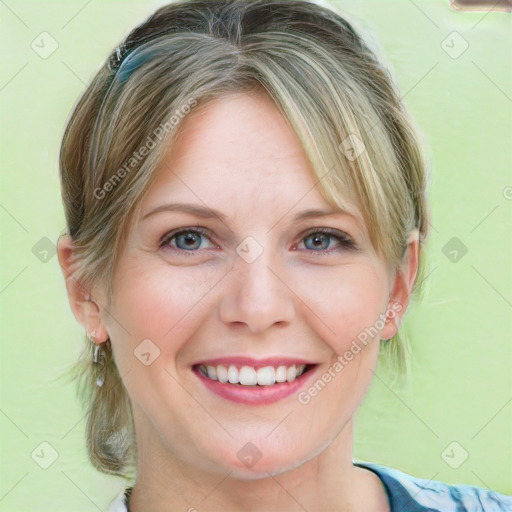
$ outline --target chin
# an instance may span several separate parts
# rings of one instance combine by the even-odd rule
[[[269,453],[265,456],[262,452],[260,458],[252,465],[250,460],[244,461],[244,452],[240,453],[240,458],[237,456],[231,457],[227,460],[219,461],[219,465],[223,467],[230,473],[230,477],[242,480],[257,480],[279,475],[297,468],[312,458],[314,454],[298,459],[296,453],[283,454],[282,450],[277,447],[275,453]],[[246,449],[246,453],[250,453],[249,449]],[[254,447],[254,455],[256,455],[256,450]]]

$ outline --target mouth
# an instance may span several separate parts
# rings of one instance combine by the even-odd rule
[[[311,369],[314,365],[309,364],[293,365],[263,366],[257,367],[246,365],[210,365],[200,364],[195,366],[198,371],[206,378],[222,383],[240,386],[272,386],[281,383],[293,381]]]
[[[293,394],[310,379],[319,365],[307,362],[297,361],[293,364],[287,361],[277,361],[272,364],[268,361],[250,364],[246,364],[242,361],[224,361],[220,363],[216,361],[203,362],[192,365],[193,372],[209,390],[225,399],[241,403],[253,405],[258,404],[262,405],[272,403]]]

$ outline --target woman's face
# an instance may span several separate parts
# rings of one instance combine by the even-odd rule
[[[168,452],[169,460],[184,466],[243,478],[260,478],[268,473],[277,473],[316,456],[349,424],[370,383],[379,351],[379,340],[395,333],[389,320],[381,331],[394,281],[386,263],[374,253],[359,211],[333,212],[317,190],[316,183],[300,144],[267,96],[233,95],[209,104],[201,114],[192,112],[185,120],[184,129],[142,204],[141,215],[131,232],[114,274],[114,299],[109,312],[102,311],[102,320],[113,345],[115,359],[132,403],[141,455]],[[196,365],[231,366],[230,379],[260,379],[262,385],[244,385],[205,378]],[[282,380],[285,371],[279,368],[308,363],[315,366],[293,381],[293,371],[285,368],[290,381],[264,385],[273,376]],[[216,379],[226,380],[221,367]],[[311,211],[325,211],[322,215],[305,215]],[[261,366],[272,367],[256,373]]]

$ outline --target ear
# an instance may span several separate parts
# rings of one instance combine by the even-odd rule
[[[100,315],[101,309],[99,302],[92,297],[90,290],[86,289],[75,277],[75,273],[78,267],[73,254],[73,243],[72,239],[69,235],[65,234],[59,237],[57,244],[57,249],[58,259],[65,281],[68,298],[72,312],[77,320],[85,329],[87,335],[93,335],[95,343],[101,343],[106,341],[109,337],[106,329],[102,324]]]
[[[389,339],[396,335],[403,316],[408,307],[419,266],[419,233],[416,228],[410,232],[407,242],[407,246],[400,265],[395,272],[387,310],[387,317],[385,325],[381,333],[381,338],[385,340]]]

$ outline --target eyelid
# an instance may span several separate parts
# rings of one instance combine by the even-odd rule
[[[309,229],[304,232],[301,236],[300,241],[301,241],[308,237],[309,235],[317,233],[322,233],[330,235],[338,239],[341,245],[344,246],[348,250],[358,250],[359,247],[355,240],[351,235],[346,232],[336,228],[333,228],[317,226]],[[310,252],[320,254],[325,253],[329,253],[335,251],[335,249],[329,249],[322,251],[307,251]]]
[[[303,237],[313,233],[317,233],[318,232],[336,235],[344,238],[348,240],[352,240],[352,237],[346,232],[337,228],[326,227],[320,226],[316,226],[306,230],[302,235]]]
[[[163,247],[164,245],[168,245],[173,237],[181,233],[192,232],[197,233],[207,238],[213,245],[217,245],[212,238],[211,234],[209,230],[200,226],[187,226],[189,227],[177,228],[165,233],[161,238],[159,242],[159,247]],[[180,252],[187,252],[191,253],[198,252],[198,250],[190,251],[185,251],[180,249],[172,248],[173,249]]]
[[[298,243],[300,243],[311,234],[322,233],[332,236],[337,239],[341,245],[347,250],[357,250],[358,246],[352,236],[345,232],[336,228],[332,228],[319,226],[315,226],[301,233]],[[187,226],[185,227],[177,228],[166,233],[162,236],[159,243],[159,247],[168,246],[172,238],[179,234],[188,232],[197,233],[206,238],[214,245],[218,247],[214,240],[209,229],[198,226]],[[195,254],[202,251],[201,249],[192,250],[188,251],[170,246],[172,250],[182,253],[189,253],[189,255]],[[315,250],[305,250],[308,252],[319,254],[325,254],[335,252],[338,249]]]

